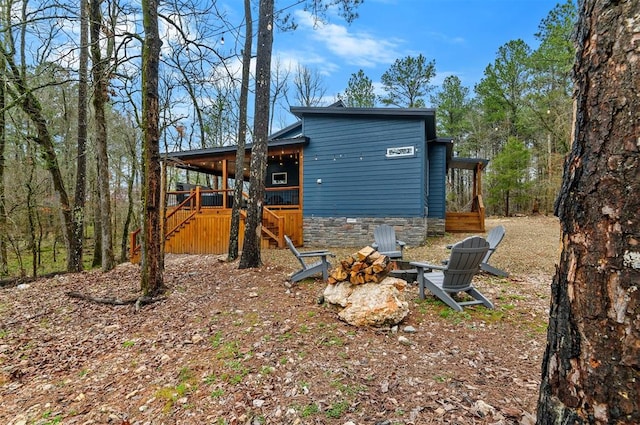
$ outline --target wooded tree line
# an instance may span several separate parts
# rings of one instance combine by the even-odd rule
[[[421,56],[398,59],[382,77],[385,94],[377,98],[365,73],[356,73],[343,94],[349,106],[372,106],[367,102],[416,107],[427,105],[426,95],[439,112],[439,135],[455,137],[457,154],[490,158],[488,201],[495,211],[532,211],[537,198],[540,208],[548,209],[558,191],[562,158],[568,153],[555,213],[561,218],[563,253],[553,282],[549,328],[538,410],[538,424],[599,423],[637,424],[640,420],[639,334],[638,169],[639,58],[637,41],[639,1],[581,0],[577,36],[570,36],[577,13],[571,1],[554,8],[540,26],[540,46],[533,51],[519,39],[503,44],[472,97],[455,76],[448,77],[438,91],[429,86],[436,64]],[[246,72],[252,49],[242,30],[250,26],[227,22],[214,4],[204,11],[199,3],[142,1],[142,11],[126,2],[94,0],[82,3],[79,12],[75,3],[0,0],[0,274],[8,273],[8,251],[12,251],[23,274],[27,274],[25,256],[31,256],[33,275],[45,246],[64,244],[67,270],[81,270],[85,237],[93,236],[93,261],[106,269],[114,266],[114,240],[121,240],[121,259],[126,255],[126,234],[144,218],[150,236],[158,216],[159,147],[208,147],[215,140],[224,143],[243,140],[246,129],[241,106],[239,128],[234,113],[236,94],[247,102],[248,74],[237,77],[232,62],[241,58]],[[273,109],[287,85],[269,78],[273,25],[291,25],[270,0],[261,0],[257,56],[265,54],[257,67],[256,112],[252,141],[266,144],[267,120],[273,121]],[[150,285],[145,291],[153,295],[162,287],[161,244],[154,246],[142,267]],[[325,5],[339,5],[347,21],[354,18],[360,0],[307,0],[320,13]],[[572,82],[570,72],[574,57],[576,89],[575,138],[570,144]],[[248,210],[260,211],[259,184],[255,184]],[[260,182],[261,159],[257,154],[251,171],[253,182]],[[245,20],[252,21],[249,0],[245,0]],[[259,260],[259,243],[256,257],[243,261],[249,268]],[[222,39],[235,40],[232,47],[222,48]],[[296,84],[314,80],[300,74]],[[577,41],[578,53],[575,57],[572,39]],[[311,99],[309,89],[299,99]]]
[[[119,0],[82,2],[79,12],[72,3],[60,1],[30,3],[11,0],[1,0],[0,61],[1,94],[0,193],[0,274],[8,274],[7,257],[16,258],[20,274],[35,274],[44,254],[65,258],[67,270],[81,270],[88,250],[93,252],[92,265],[108,270],[127,257],[128,232],[140,226],[143,165],[142,22],[132,20],[143,12],[134,4]],[[352,76],[343,94],[337,95],[349,106],[437,107],[439,136],[454,137],[457,155],[490,158],[487,204],[491,213],[526,213],[535,208],[549,212],[559,184],[562,158],[568,149],[573,48],[569,37],[576,17],[575,5],[570,1],[554,8],[539,27],[540,46],[534,52],[520,39],[501,46],[494,63],[487,66],[483,80],[474,88],[474,98],[456,75],[447,77],[440,88],[431,86],[436,64],[423,56],[400,58],[381,76],[384,95],[375,95],[371,81],[362,70]],[[230,22],[215,3],[204,9],[200,3],[164,2],[159,10],[159,37],[162,43],[158,75],[159,151],[240,144],[242,138],[254,139],[251,123],[241,124],[246,106],[240,105],[243,83],[243,52],[252,52],[246,24],[252,12],[249,4],[243,22]],[[294,70],[283,69],[276,56],[271,63],[268,127],[284,125],[279,111],[291,105],[316,106],[327,104],[326,90],[319,72],[301,65]],[[450,175],[450,209],[464,208],[468,175]],[[302,5],[343,5],[346,19],[355,19],[358,0],[312,1]],[[289,31],[296,25],[276,7],[274,25]]]
[[[376,97],[372,80],[361,70],[353,74],[344,93],[340,96],[348,106],[357,107],[390,106],[411,107],[435,107],[438,124],[438,137],[453,137],[455,154],[464,157],[478,157],[490,160],[487,171],[488,183],[485,187],[485,202],[489,214],[529,214],[533,212],[551,213],[562,175],[563,159],[569,150],[572,113],[572,81],[571,72],[575,57],[572,35],[577,17],[576,5],[570,0],[556,6],[540,24],[535,36],[540,45],[534,50],[520,39],[509,41],[499,48],[494,61],[485,68],[483,79],[473,88],[465,87],[457,75],[447,76],[439,88],[430,84],[435,75],[436,60],[429,61],[422,55],[398,59],[381,77],[384,94]],[[452,173],[449,177],[448,209],[452,210],[468,208],[471,175]]]
[[[232,23],[216,3],[148,1],[141,4],[115,0],[91,0],[78,5],[60,0],[34,2],[2,0],[0,6],[1,141],[0,146],[0,276],[9,274],[9,257],[13,274],[35,275],[42,261],[67,262],[56,268],[77,271],[93,264],[108,270],[126,258],[129,231],[144,225],[148,210],[156,208],[155,192],[148,187],[157,185],[159,152],[255,142],[257,137],[248,107],[248,97],[258,98],[256,77],[249,74],[251,61],[260,55],[250,40],[256,36],[250,24],[258,15],[258,5],[246,0],[244,20]],[[276,104],[282,101],[315,103],[317,73],[300,66],[294,79],[266,75],[266,107],[262,107],[265,125],[255,116],[254,123],[267,131],[275,119]],[[337,8],[348,23],[358,15],[354,12],[361,0],[304,0],[293,5],[313,11],[313,19],[326,19],[328,8]],[[265,24],[266,31],[292,30],[296,25],[285,11],[276,8]],[[276,3],[272,0],[260,4],[261,11]],[[262,67],[271,70],[270,47],[268,59]],[[286,89],[294,86],[296,94]]]

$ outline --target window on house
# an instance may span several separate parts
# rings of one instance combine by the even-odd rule
[[[272,173],[272,184],[275,185],[283,185],[287,184],[287,173],[285,172],[280,172],[276,173]]]

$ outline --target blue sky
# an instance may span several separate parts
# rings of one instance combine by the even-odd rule
[[[299,63],[317,71],[323,76],[327,98],[333,98],[338,92],[343,92],[351,75],[361,69],[376,85],[382,75],[396,59],[421,54],[429,60],[435,60],[437,75],[432,84],[439,85],[446,76],[456,74],[465,86],[472,88],[482,78],[485,67],[494,61],[499,47],[511,40],[521,38],[535,49],[538,43],[534,36],[540,23],[559,1],[553,0],[365,0],[359,9],[359,18],[349,25],[338,17],[332,17],[329,23],[315,28],[309,18],[299,8],[292,8],[299,26],[295,32],[288,33],[276,32],[274,44],[274,60],[278,57],[283,62],[291,65]],[[295,0],[277,0],[276,8],[287,6]]]

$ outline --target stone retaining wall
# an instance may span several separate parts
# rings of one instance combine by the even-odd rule
[[[394,227],[396,232],[396,237],[411,246],[418,246],[424,243],[427,236],[444,235],[444,219],[440,220],[421,218],[373,218],[359,217],[355,218],[339,217],[316,217],[312,218],[304,218],[304,246],[345,247],[360,247],[373,244],[373,230],[381,224],[387,224]]]

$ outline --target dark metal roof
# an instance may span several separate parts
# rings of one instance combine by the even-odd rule
[[[298,121],[270,135],[269,140],[276,139],[280,136],[288,133],[296,129],[298,129],[301,134],[302,128],[302,121]]]
[[[163,157],[171,159],[173,158],[186,160],[190,158],[207,157],[223,156],[226,154],[231,154],[237,151],[237,145],[232,145],[230,146],[226,146],[192,150],[184,151],[180,151],[165,153]],[[286,139],[268,140],[268,148],[273,148],[298,145],[306,145],[310,142],[306,136]],[[248,153],[251,149],[252,145],[248,144],[245,149]]]
[[[308,114],[341,115],[359,115],[409,117],[435,117],[435,109],[431,108],[357,108],[337,106],[332,106],[328,107],[291,107],[290,110],[293,114],[299,117]]]

